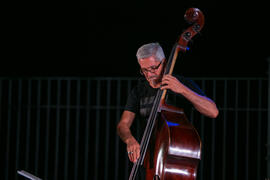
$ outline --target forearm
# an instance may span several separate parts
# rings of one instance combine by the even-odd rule
[[[127,144],[129,140],[134,138],[131,132],[129,127],[127,125],[119,124],[117,127],[117,132],[122,141]]]
[[[197,110],[202,114],[211,118],[216,118],[219,112],[217,108],[215,103],[210,99],[205,96],[202,96],[194,92],[187,88],[185,89],[187,90],[183,91],[182,95],[186,98],[192,103],[196,110]]]

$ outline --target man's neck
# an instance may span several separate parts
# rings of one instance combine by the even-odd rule
[[[159,83],[155,83],[149,82],[149,84],[151,87],[157,89],[155,88],[160,88],[161,84],[159,81]]]

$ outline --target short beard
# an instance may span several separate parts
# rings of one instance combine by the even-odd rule
[[[153,85],[154,86],[155,86],[161,82],[161,77],[157,76],[153,76],[149,78],[148,79],[149,83]]]

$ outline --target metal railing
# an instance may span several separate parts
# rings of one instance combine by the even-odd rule
[[[88,78],[66,77],[35,77],[31,78],[0,78],[0,101],[1,163],[4,168],[0,179],[18,179],[17,170],[23,169],[43,179],[51,180],[55,179],[92,179],[96,180],[105,179],[127,179],[129,171],[132,166],[127,157],[125,144],[119,138],[116,133],[116,127],[126,102],[127,95],[136,82],[136,78]],[[215,119],[206,118],[194,110],[190,115],[190,120],[198,130],[202,141],[202,158],[198,171],[198,179],[223,179],[246,179],[264,179],[266,175],[266,159],[267,129],[269,86],[267,78],[191,78],[203,89],[207,96],[215,101],[220,111],[219,116]],[[138,124],[135,123],[132,128],[136,134]]]

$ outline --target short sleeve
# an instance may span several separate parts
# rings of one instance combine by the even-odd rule
[[[135,89],[134,87],[130,93],[129,93],[126,104],[124,110],[130,111],[136,113],[138,112],[139,108],[139,99],[137,91],[137,90],[136,86]]]
[[[196,83],[192,80],[188,78],[178,77],[177,77],[182,83],[193,91],[202,96],[206,96],[205,94]]]

